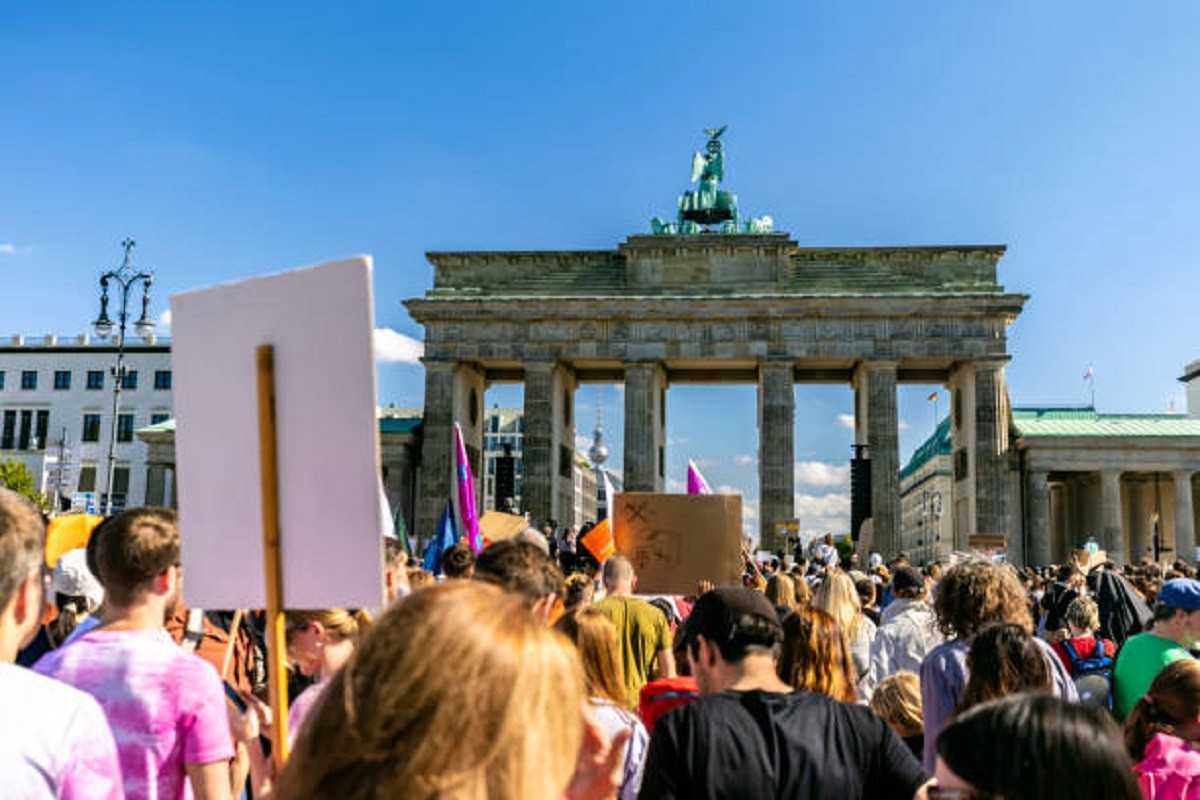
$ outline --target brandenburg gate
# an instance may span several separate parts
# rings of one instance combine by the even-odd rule
[[[899,549],[900,519],[897,383],[941,384],[951,390],[955,466],[956,546],[970,534],[1004,534],[1013,516],[1009,453],[1006,327],[1020,312],[1028,296],[1005,291],[996,278],[1003,246],[829,248],[801,246],[787,234],[772,231],[769,218],[738,221],[735,196],[717,188],[723,170],[720,130],[711,132],[706,154],[697,154],[692,176],[701,185],[683,196],[676,224],[653,220],[653,234],[632,235],[609,251],[429,252],[434,271],[432,290],[404,305],[425,330],[425,425],[417,532],[428,536],[454,487],[453,424],[460,423],[478,475],[485,389],[492,382],[524,382],[524,506],[535,522],[566,518],[572,503],[575,390],[583,382],[625,382],[624,481],[626,491],[664,491],[666,390],[672,383],[751,383],[757,385],[761,534],[764,547],[776,547],[775,523],[795,517],[793,433],[796,383],[848,383],[855,391],[855,443],[865,445],[870,464],[874,549],[888,553]]]

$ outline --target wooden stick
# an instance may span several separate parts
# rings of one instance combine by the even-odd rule
[[[221,675],[223,680],[228,681],[229,672],[231,667],[238,633],[243,613],[243,609],[236,609],[232,620],[228,634],[229,638],[223,658]]]
[[[268,676],[269,698],[273,716],[272,735],[272,755],[277,775],[282,769],[288,757],[286,643],[286,627],[282,605],[283,597],[278,498],[277,448],[275,406],[274,349],[272,345],[259,345],[256,349],[256,360],[264,563],[266,592],[266,635],[268,654]]]

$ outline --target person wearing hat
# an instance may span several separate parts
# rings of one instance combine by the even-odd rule
[[[1114,710],[1119,719],[1124,719],[1149,688],[1151,683],[1161,669],[1173,661],[1192,657],[1189,650],[1200,638],[1200,581],[1188,578],[1177,578],[1164,583],[1157,596],[1154,608],[1154,620],[1152,629],[1128,638],[1118,653],[1113,673]]]
[[[891,585],[895,599],[882,613],[879,627],[871,647],[870,668],[860,687],[868,698],[875,687],[886,678],[902,669],[919,673],[921,664],[928,652],[944,642],[944,637],[937,628],[935,616],[927,601],[928,591],[924,577],[919,570],[911,566],[901,566],[896,569]]]
[[[839,702],[823,694],[792,690],[775,672],[783,631],[773,607],[761,593],[738,586],[712,590],[698,599],[687,623],[687,655],[702,698],[698,702],[678,708],[660,719],[652,732],[640,799],[699,797],[820,797],[835,800],[924,798],[928,775],[893,730],[866,707]]]

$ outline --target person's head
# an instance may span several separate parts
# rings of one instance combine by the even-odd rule
[[[1164,582],[1154,598],[1154,633],[1173,640],[1185,647],[1190,647],[1200,640],[1200,581],[1187,578],[1179,578]]]
[[[382,542],[384,553],[384,584],[386,601],[390,603],[407,594],[411,589],[408,579],[408,555],[401,546],[399,540],[393,537],[384,537]]]
[[[1100,628],[1099,611],[1098,604],[1089,596],[1080,596],[1071,601],[1065,613],[1065,620],[1069,627],[1072,634],[1076,636],[1092,635]]]
[[[1120,733],[1106,710],[1093,705],[1068,703],[1046,692],[1016,695],[975,706],[952,722],[938,735],[936,776],[939,789],[978,793],[1001,800],[1141,800],[1131,764],[1120,743]]]
[[[1060,566],[1057,571],[1056,578],[1058,582],[1070,585],[1076,585],[1084,576],[1083,570],[1075,562],[1069,562]]]
[[[1029,632],[1033,631],[1033,621],[1023,588],[1014,570],[1009,566],[982,559],[973,559],[955,565],[944,574],[937,589],[934,608],[939,628],[949,638],[971,638],[983,625],[993,622],[1006,622],[1019,625]]]
[[[621,659],[621,649],[617,630],[604,614],[595,608],[583,608],[572,614],[565,615],[555,624],[556,628],[575,644],[582,664],[586,690],[589,696],[602,698],[618,706],[625,706],[628,700],[624,684],[624,674]]]
[[[815,590],[812,602],[814,606],[827,612],[836,620],[843,634],[849,641],[853,641],[863,620],[859,596],[852,579],[845,573],[837,569],[831,569]]]
[[[874,582],[868,577],[864,577],[854,580],[854,585],[860,601],[861,608],[866,608],[874,606],[876,598],[876,587]]]
[[[617,596],[631,594],[636,583],[636,578],[633,566],[627,557],[616,553],[604,562],[602,573],[603,584],[608,594]]]
[[[77,548],[61,555],[54,567],[51,583],[55,604],[59,612],[50,629],[52,639],[56,644],[61,643],[71,634],[79,620],[96,610],[103,600],[103,589],[88,568],[86,554],[84,548]]]
[[[823,543],[827,545],[834,545],[834,536],[830,533],[826,533],[823,538]]]
[[[363,610],[325,609],[321,610],[289,610],[285,612],[288,652],[301,672],[308,676],[328,676],[342,665],[352,652],[355,641],[371,624],[371,615]]]
[[[967,657],[968,679],[958,708],[959,712],[985,701],[1026,691],[1048,691],[1051,687],[1050,671],[1041,650],[1030,633],[1020,625],[1008,623],[995,623],[981,628],[972,640]]]
[[[919,570],[910,566],[898,568],[892,578],[892,585],[894,597],[898,599],[916,600],[924,598],[926,594],[926,585],[924,577]]]
[[[768,579],[765,589],[766,598],[775,606],[793,610],[797,606],[795,584],[791,577],[782,573],[777,573]]]
[[[452,546],[443,553],[440,566],[443,574],[447,579],[469,579],[473,577],[476,559],[474,551],[468,545],[459,543]]]
[[[408,566],[407,573],[407,579],[411,589],[413,590],[438,583],[436,577],[430,572],[418,565]]]
[[[831,615],[818,608],[800,607],[782,621],[783,643],[777,670],[780,679],[794,688],[821,693],[840,701],[854,703],[857,699],[855,684],[856,672],[846,638]]]
[[[690,666],[701,694],[706,695],[721,691],[731,685],[731,677],[752,666],[765,666],[773,671],[783,634],[775,609],[762,593],[743,587],[723,587],[707,592],[698,598],[686,623]]]
[[[934,560],[925,565],[924,572],[925,576],[936,582],[942,577],[943,569],[941,562]]]
[[[1125,745],[1130,757],[1136,762],[1143,758],[1147,744],[1154,735],[1162,733],[1194,742],[1200,741],[1200,662],[1189,658],[1170,663],[1157,674],[1145,695],[1137,701],[1125,723]]]
[[[524,542],[505,540],[488,545],[476,558],[474,579],[493,584],[522,597],[527,607],[544,620],[549,620],[555,606],[563,594],[563,577],[561,571],[548,555],[535,546]]]
[[[565,579],[564,584],[564,613],[569,614],[575,610],[588,605],[592,602],[594,594],[594,581],[584,573],[573,573]]]
[[[513,539],[518,542],[523,542],[531,545],[542,551],[545,555],[550,556],[550,550],[549,542],[555,539],[552,526],[548,526],[540,532],[534,528],[528,527],[517,534]]]
[[[174,610],[182,593],[180,540],[176,513],[170,509],[145,507],[127,510],[103,526],[103,531],[96,548],[96,559],[99,579],[105,590],[107,603],[111,606],[126,608],[147,603],[163,606],[164,616]]]
[[[45,528],[40,512],[28,499],[6,488],[0,488],[0,662],[11,662],[15,659],[17,651],[31,640],[38,627],[45,597],[45,589],[43,579]]]
[[[920,734],[924,731],[919,677],[911,671],[901,670],[887,677],[877,685],[870,699],[870,708],[902,737],[908,737]]]
[[[279,798],[337,797],[341,800],[396,797],[424,800],[451,797],[509,800],[559,800],[572,777],[583,733],[584,682],[578,656],[566,638],[542,625],[528,612],[520,596],[478,581],[454,581],[421,590],[389,610],[377,623],[342,670],[334,676],[301,730],[294,752],[276,785]]]

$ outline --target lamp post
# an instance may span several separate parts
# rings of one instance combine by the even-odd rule
[[[136,271],[131,265],[131,254],[136,242],[128,237],[121,244],[124,249],[124,260],[118,269],[103,273],[100,277],[101,294],[99,315],[93,324],[94,331],[99,338],[107,338],[116,333],[117,358],[112,371],[114,389],[113,396],[112,427],[107,460],[107,474],[104,515],[110,515],[112,510],[113,485],[115,473],[115,456],[119,424],[119,401],[125,378],[124,351],[130,290],[138,284],[142,284],[142,306],[140,318],[134,323],[134,332],[144,340],[153,336],[154,324],[149,315],[150,290],[154,276],[150,273]],[[108,315],[109,290],[110,284],[114,284],[120,301],[117,322],[113,322]]]

